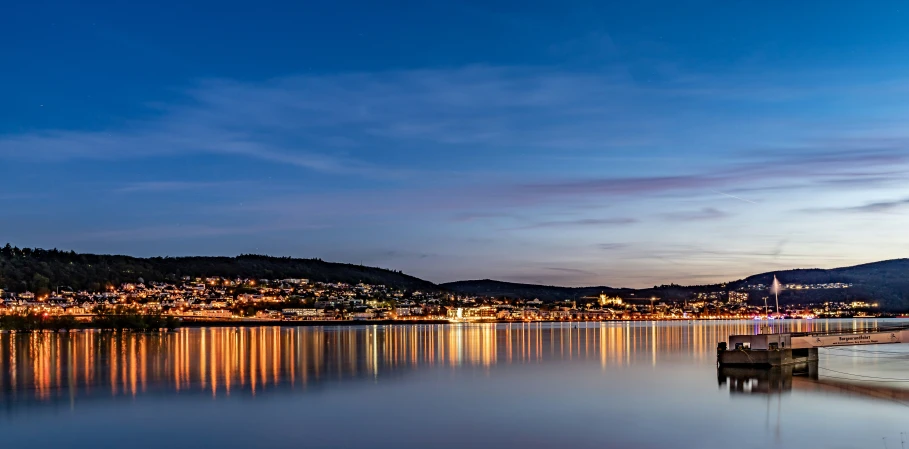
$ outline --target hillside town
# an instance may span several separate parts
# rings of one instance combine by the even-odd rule
[[[200,278],[184,277],[178,282],[147,282],[127,283],[98,292],[76,291],[63,286],[41,296],[31,292],[0,292],[0,314],[35,312],[50,315],[67,315],[89,320],[100,306],[128,306],[140,311],[163,314],[191,321],[271,322],[278,321],[354,321],[425,320],[459,322],[482,321],[550,321],[803,318],[879,316],[877,304],[861,302],[829,302],[799,306],[784,306],[778,312],[765,294],[757,298],[753,291],[723,291],[700,293],[685,301],[665,301],[660,298],[623,298],[604,294],[547,303],[538,299],[515,299],[462,295],[444,292],[409,291],[380,285],[313,282],[306,279],[229,279],[220,277]],[[817,287],[786,285],[793,289]],[[824,288],[848,288],[847,284]]]

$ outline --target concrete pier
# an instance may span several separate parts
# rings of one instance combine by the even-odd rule
[[[818,358],[818,348],[822,347],[879,344],[888,344],[909,342],[909,328],[902,326],[889,328],[879,328],[857,331],[798,333],[765,333],[750,335],[730,335],[728,344],[721,341],[717,347],[717,367],[731,366],[746,367],[775,367],[817,362]]]
[[[738,348],[740,349],[726,350],[718,349],[717,356],[717,362],[719,367],[733,367],[737,366],[746,367],[763,367],[767,368],[809,363],[818,361],[818,348],[790,349],[752,349]]]

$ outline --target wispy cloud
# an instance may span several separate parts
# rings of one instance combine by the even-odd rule
[[[758,190],[797,180],[804,182],[828,182],[832,180],[843,183],[848,179],[850,184],[869,183],[878,183],[883,173],[892,178],[909,179],[909,138],[898,143],[890,142],[891,147],[866,150],[864,145],[857,145],[851,150],[810,148],[797,155],[768,155],[757,161],[730,161],[719,170],[704,171],[697,173],[668,176],[610,177],[592,179],[543,182],[518,186],[514,194],[539,200],[557,198],[587,196],[612,197],[674,194],[704,191],[721,193],[717,189],[730,187],[741,188],[748,186]],[[861,172],[856,172],[857,167],[865,170]],[[757,202],[741,199],[752,204]],[[875,143],[873,139],[865,144]]]
[[[741,235],[773,231],[772,243],[800,224],[785,213],[819,203],[841,206],[837,193],[848,192],[851,198],[901,198],[900,191],[881,192],[909,180],[909,139],[900,110],[888,107],[886,120],[867,119],[876,104],[867,95],[907,95],[907,91],[846,91],[830,86],[792,83],[783,76],[750,76],[734,73],[719,78],[668,70],[657,84],[636,82],[622,67],[570,72],[559,68],[470,66],[457,68],[290,76],[259,81],[201,80],[180,91],[178,100],[153,103],[139,118],[95,129],[42,129],[0,135],[0,166],[23,160],[59,168],[78,160],[112,162],[92,165],[95,174],[154,159],[132,184],[114,185],[121,195],[99,199],[98,210],[111,206],[104,230],[80,237],[85,242],[142,240],[168,242],[190,249],[190,240],[220,235],[219,245],[236,249],[240,240],[268,239],[271,232],[304,230],[316,223],[327,228],[324,241],[307,247],[324,254],[341,254],[338,243],[353,237],[408,249],[419,236],[422,247],[409,254],[376,254],[417,271],[437,263],[436,272],[447,272],[448,257],[421,256],[457,253],[470,260],[464,271],[486,278],[515,260],[544,259],[548,252],[575,251],[590,260],[575,263],[551,262],[548,268],[597,266],[633,279],[658,279],[670,271],[649,274],[648,267],[661,259],[678,272],[711,272],[735,262],[746,272],[757,259],[801,260],[813,248],[796,238],[782,255],[778,249],[712,250],[710,245],[681,249],[674,245],[701,238],[723,248],[738,245]],[[87,178],[69,173],[41,186],[53,204],[40,208],[5,208],[45,214],[34,228],[50,229],[53,214],[82,191],[66,188]],[[147,219],[132,212],[167,209],[150,194],[147,201],[123,201],[125,194],[184,192],[206,194],[223,190],[228,194],[194,205],[201,195],[182,195],[186,200]],[[295,187],[267,193],[258,182],[248,189],[223,180],[249,178],[271,172]],[[819,116],[803,100],[826,96],[861,106]],[[159,167],[212,161],[199,177],[166,178]],[[902,200],[841,207],[843,213],[901,212]],[[528,275],[543,280],[592,279],[596,276],[548,270],[537,264]],[[698,222],[683,233],[666,233],[659,217]],[[817,234],[839,241],[849,240],[849,231],[820,225]],[[879,235],[899,235],[893,220],[878,220]],[[489,230],[540,230],[530,246],[527,232],[480,233]],[[377,249],[347,249],[346,261]],[[93,215],[81,215],[87,229],[98,227]],[[855,249],[848,257],[869,252],[866,245]],[[17,195],[17,179],[4,194]],[[471,252],[490,254],[481,264]],[[56,231],[39,231],[31,235],[53,236]],[[299,240],[319,240],[298,231]],[[858,188],[877,191],[856,197]],[[703,266],[688,267],[690,260],[703,261]],[[648,242],[664,250],[647,251]]]
[[[518,218],[511,214],[492,212],[485,213],[479,212],[466,212],[464,213],[459,213],[452,217],[452,221],[457,222],[471,222],[488,219],[513,219]]]
[[[241,186],[248,183],[240,182],[205,182],[183,181],[148,181],[146,182],[138,182],[126,184],[115,189],[116,192],[123,193],[153,193],[183,191],[209,189],[216,189]]]
[[[414,252],[398,250],[385,250],[378,253],[381,258],[408,258],[425,259],[431,257],[437,257],[440,255],[430,253]]]
[[[909,206],[909,197],[901,200],[873,202],[857,206],[818,208],[803,209],[803,212],[831,212],[854,213],[880,213],[893,212]]]
[[[818,256],[808,252],[782,251],[787,240],[783,240],[772,246],[768,245],[761,247],[750,242],[746,245],[732,245],[722,248],[717,248],[716,242],[710,241],[703,244],[668,244],[657,248],[643,249],[626,257],[630,259],[656,259],[671,263],[681,264],[699,261],[717,261],[724,262],[760,261],[764,263],[774,263],[781,259],[791,260],[806,259]],[[837,259],[843,256],[826,256],[824,257]]]
[[[530,184],[492,178],[467,185],[445,186],[422,186],[418,189],[409,188],[350,192],[331,192],[324,194],[271,198],[243,208],[256,208],[258,212],[280,214],[288,219],[301,218],[315,214],[328,214],[339,205],[345,206],[337,214],[404,214],[419,209],[425,216],[442,214],[450,221],[463,223],[489,221],[509,230],[627,225],[636,223],[639,219],[627,217],[641,211],[630,212],[625,206],[613,213],[624,215],[619,217],[552,220],[540,220],[540,208],[549,208],[550,217],[567,212],[578,214],[622,200],[649,201],[656,197],[697,197],[702,200],[714,197],[719,201],[725,196],[716,194],[721,188],[726,191],[771,192],[792,190],[801,185],[818,185],[832,181],[852,190],[867,180],[869,186],[877,185],[880,172],[894,181],[902,174],[909,176],[909,153],[900,146],[862,151],[860,146],[852,151],[837,149],[821,155],[815,154],[793,155],[787,154],[767,155],[761,160],[728,160],[720,167],[691,174],[672,176],[604,176],[593,179],[543,180]],[[696,211],[676,210],[676,205],[663,214],[668,218],[691,221],[719,220],[733,215],[716,207],[708,206]],[[759,201],[743,201],[741,205],[774,206],[756,197]],[[814,147],[813,152],[823,151]]]
[[[696,211],[683,211],[663,214],[663,217],[668,220],[677,221],[703,221],[723,219],[729,217],[729,214],[715,208],[707,207]]]
[[[473,146],[478,149],[506,146],[566,155],[576,152],[616,150],[627,156],[627,150],[657,143],[667,145],[676,141],[680,121],[699,128],[713,115],[717,104],[763,101],[769,96],[752,80],[740,79],[737,83],[677,72],[658,87],[642,85],[631,80],[623,67],[606,67],[593,72],[572,72],[542,67],[467,66],[462,68],[287,76],[259,82],[242,82],[225,79],[204,79],[183,90],[180,100],[153,103],[145,118],[98,130],[49,129],[0,136],[0,157],[63,161],[76,158],[111,159],[199,154],[238,156],[325,172],[378,176],[398,176],[411,173],[402,167],[389,166],[378,154],[412,151],[413,145]],[[773,85],[775,91],[785,90],[775,101],[785,101],[801,95],[802,89]],[[664,177],[654,179],[668,188],[687,179]],[[683,100],[686,114],[679,116],[671,106]]]
[[[558,267],[543,267],[547,270],[568,273],[577,274],[592,275],[596,273],[591,272],[593,271],[572,268]]]
[[[296,231],[321,228],[320,226],[297,223],[289,224],[253,224],[237,226],[223,226],[202,224],[172,225],[162,225],[123,229],[113,229],[90,232],[72,236],[73,240],[78,241],[95,240],[99,239],[119,241],[124,240],[162,240],[196,238],[213,238],[226,236],[253,235],[270,232],[289,231]]]
[[[0,158],[13,158],[60,162],[75,159],[91,159],[114,160],[195,154],[203,154],[227,156],[241,156],[331,173],[386,174],[386,169],[338,155],[324,154],[279,144],[264,138],[256,139],[252,136],[253,130],[242,131],[219,128],[217,123],[205,123],[202,118],[182,124],[176,122],[182,118],[166,116],[160,120],[139,124],[137,129],[103,132],[47,131],[23,135],[0,137]]]
[[[723,196],[741,201],[753,204],[757,204],[757,202],[750,200],[734,195],[733,195],[715,190],[712,191]]]
[[[549,221],[534,223],[523,227],[511,228],[516,230],[539,229],[549,228],[572,227],[597,227],[604,226],[627,225],[637,223],[638,219],[623,217],[621,218],[587,219]]]

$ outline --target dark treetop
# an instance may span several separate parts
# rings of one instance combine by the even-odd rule
[[[254,255],[243,255],[235,257],[170,257],[138,258],[129,256],[80,254],[55,250],[31,249],[19,249],[8,245],[0,250],[0,287],[16,292],[31,291],[36,293],[66,287],[78,290],[98,291],[109,285],[137,282],[140,278],[146,282],[161,281],[179,281],[183,276],[264,279],[303,278],[321,282],[332,282],[382,284],[393,287],[412,289],[436,289],[435,284],[395,271],[358,265],[326,262],[318,259],[304,259],[284,258]]]

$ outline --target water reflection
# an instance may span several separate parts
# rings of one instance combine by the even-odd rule
[[[908,383],[860,382],[840,379],[850,372],[878,380],[905,377],[909,345],[822,350],[817,371],[802,376],[787,369],[755,371],[716,368],[716,343],[731,335],[758,331],[760,322],[635,322],[267,328],[222,328],[186,329],[164,334],[0,334],[0,447],[122,447],[125,440],[135,449],[160,448],[161,429],[167,429],[168,447],[273,448],[318,447],[460,448],[545,447],[702,447],[863,447],[903,431]],[[831,330],[873,326],[873,321],[775,322],[792,330]]]
[[[679,358],[713,364],[715,344],[730,335],[757,331],[758,324],[744,321],[708,323],[592,323],[372,326],[325,328],[223,328],[183,329],[173,333],[120,335],[85,332],[62,334],[0,334],[0,402],[67,400],[73,402],[82,397],[136,395],[151,391],[206,392],[216,397],[240,392],[253,395],[274,387],[305,389],[319,383],[360,379],[377,379],[425,366],[447,367],[580,361],[597,362],[604,368],[646,363],[656,366],[664,360]],[[856,325],[850,322],[800,321],[782,324],[794,331],[828,330]],[[734,376],[727,376],[736,391],[744,381]],[[776,380],[755,378],[758,388]]]
[[[904,405],[909,405],[909,389],[884,383],[874,383],[858,380],[844,380],[839,378],[819,376],[818,362],[761,369],[733,367],[725,367],[718,369],[718,387],[728,389],[730,395],[772,395],[789,393],[794,390],[806,393],[865,399],[879,399],[891,401]]]
[[[794,377],[801,376],[809,379],[818,380],[818,369],[817,362],[812,362],[796,365],[788,365],[769,368],[761,368],[723,367],[718,369],[718,383],[720,387],[728,387],[730,394],[771,394],[788,392],[792,390]]]

